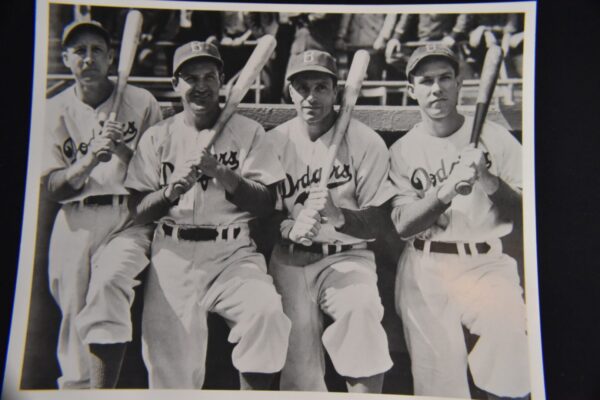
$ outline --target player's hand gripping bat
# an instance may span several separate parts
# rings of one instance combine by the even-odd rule
[[[502,49],[496,45],[492,45],[487,51],[484,62],[480,79],[480,83],[476,106],[475,114],[471,133],[470,142],[477,146],[484,122],[486,117],[498,76],[503,57]],[[462,195],[466,195],[470,194],[472,190],[472,186],[469,182],[461,181],[455,185],[456,192]]]
[[[338,148],[348,128],[353,110],[360,93],[363,81],[365,77],[369,63],[370,57],[368,52],[364,50],[360,50],[355,53],[352,61],[344,89],[344,92],[338,115],[334,127],[332,141],[330,145],[325,159],[322,165],[321,176],[318,187],[324,190],[327,186],[328,181],[337,154]],[[303,238],[300,242],[304,245],[309,245],[313,242],[307,238]]]
[[[130,10],[127,15],[122,38],[119,59],[115,98],[108,118],[109,121],[116,121],[119,109],[121,105],[125,88],[127,84],[135,56],[140,37],[143,19],[141,12],[137,10]],[[99,161],[104,162],[108,162],[112,157],[112,153],[105,151],[98,154]]]
[[[226,124],[236,111],[238,106],[271,56],[276,46],[276,39],[271,35],[264,35],[259,39],[255,48],[239,75],[234,85],[231,89],[226,102],[217,120],[208,133],[211,137],[205,148],[209,149],[213,145]]]

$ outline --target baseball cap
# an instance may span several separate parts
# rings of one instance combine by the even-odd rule
[[[408,77],[424,59],[431,57],[440,57],[445,58],[452,63],[457,73],[459,69],[459,60],[455,53],[448,47],[444,45],[435,43],[437,44],[429,44],[420,47],[415,50],[410,57],[407,63],[406,70],[406,76]]]
[[[216,62],[222,69],[223,65],[223,62],[218,49],[214,44],[197,41],[192,41],[177,48],[174,55],[173,64],[173,75],[175,75],[184,63],[190,60],[198,58],[206,58]]]
[[[290,66],[288,70],[287,79],[291,80],[294,75],[303,72],[311,71],[322,72],[330,75],[337,79],[337,75],[338,71],[335,59],[327,52],[316,50],[309,50],[294,56],[293,55],[290,61]]]
[[[100,35],[106,42],[110,47],[110,35],[102,25],[99,21],[90,20],[88,21],[74,21],[66,26],[63,31],[61,41],[61,45],[65,47],[74,34],[81,31],[86,30],[92,31]]]

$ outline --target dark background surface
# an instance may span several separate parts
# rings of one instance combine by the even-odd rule
[[[545,376],[548,399],[600,399],[600,339],[598,333],[600,329],[600,259],[597,255],[600,218],[599,138],[600,132],[598,128],[600,75],[597,59],[599,31],[597,4],[591,0],[552,2],[546,0],[538,3],[538,24],[536,65],[536,175],[539,277]],[[34,7],[31,1],[10,0],[1,4],[1,29],[3,108],[0,166],[3,175],[2,218],[1,222],[3,261],[0,296],[3,308],[0,347],[4,356],[6,349],[14,289],[24,194],[28,140],[33,54]]]

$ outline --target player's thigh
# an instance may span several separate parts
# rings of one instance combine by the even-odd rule
[[[348,254],[341,253],[334,258],[328,268],[324,269],[317,278],[316,283],[318,290],[318,301],[322,309],[332,317],[354,311],[366,311],[374,313],[380,317],[383,317],[383,309],[378,291],[374,258],[371,252],[366,250],[349,251]]]
[[[50,241],[49,258],[49,276],[51,291],[57,297],[58,291],[67,292],[75,291],[85,293],[90,272],[90,255],[101,240],[108,235],[114,222],[104,209],[96,207],[87,207],[76,204],[65,204],[56,216]],[[102,224],[98,222],[104,220]]]
[[[154,230],[153,225],[135,225],[112,235],[105,245],[101,246],[92,258],[93,272],[101,278],[114,279],[121,277],[133,279],[148,265],[152,234]]]
[[[458,306],[461,312],[463,323],[472,333],[480,335],[486,331],[491,329],[524,331],[526,326],[525,315],[525,305],[523,297],[523,291],[520,284],[516,261],[507,255],[503,254],[497,257],[491,257],[475,269],[470,271],[452,287],[453,302]],[[461,288],[468,288],[468,290],[461,290]]]
[[[202,297],[207,284],[202,270],[194,267],[194,258],[197,247],[196,242],[178,241],[157,232],[151,244],[151,258],[144,296],[144,313],[148,307],[155,307],[159,309],[166,307],[181,316],[188,315]],[[152,286],[148,283],[152,274]]]
[[[202,301],[203,306],[208,310],[221,314],[228,320],[235,320],[244,315],[253,315],[273,311],[281,311],[281,298],[275,289],[272,278],[266,272],[266,263],[264,257],[252,249],[239,249],[237,256],[223,270],[211,285]]]
[[[277,291],[282,294],[285,308],[298,307],[297,304],[303,304],[309,302],[316,303],[318,296],[318,291],[314,284],[315,278],[320,271],[324,269],[328,265],[322,263],[323,256],[318,254],[300,251],[289,251],[289,249],[276,243],[271,256],[269,266],[269,273],[273,278]]]

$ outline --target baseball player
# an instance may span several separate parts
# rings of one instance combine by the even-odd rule
[[[383,310],[377,288],[376,266],[373,253],[367,249],[367,242],[374,239],[381,211],[379,207],[392,197],[391,185],[388,181],[389,155],[385,144],[375,132],[357,120],[352,120],[341,144],[330,176],[321,177],[320,160],[325,159],[333,134],[333,126],[337,116],[333,108],[336,97],[337,69],[335,61],[327,52],[309,50],[290,59],[290,94],[297,111],[297,117],[277,127],[270,133],[287,177],[280,187],[280,204],[287,217],[281,224],[282,241],[275,246],[271,257],[269,270],[283,299],[284,310],[293,323],[286,363],[282,371],[280,385],[283,390],[327,391],[324,380],[324,348],[328,352],[336,371],[346,379],[348,391],[381,393],[384,372],[392,366],[386,335],[381,325]],[[321,179],[328,179],[327,190],[311,187]],[[324,314],[334,320],[328,327],[324,326]],[[311,239],[308,246],[304,239]]]
[[[290,322],[283,312],[280,297],[267,273],[265,258],[258,253],[249,233],[248,222],[256,216],[263,216],[273,211],[276,197],[276,186],[283,178],[281,166],[265,138],[265,132],[258,123],[237,114],[233,115],[211,149],[204,149],[210,138],[209,131],[219,114],[219,90],[223,83],[223,62],[216,46],[203,42],[190,42],[176,49],[173,62],[173,87],[182,99],[183,111],[151,128],[142,139],[129,167],[126,184],[138,196],[135,205],[138,222],[158,221],[152,245],[150,270],[147,278],[142,323],[143,356],[149,375],[150,388],[203,388],[207,339],[206,312],[214,312],[223,316],[231,328],[228,340],[236,344],[232,354],[233,365],[241,372],[241,388],[246,389],[270,389],[272,375],[282,368],[287,350],[290,327]]]
[[[472,118],[461,115],[457,110],[458,93],[461,87],[457,57],[449,48],[442,45],[429,45],[417,49],[410,58],[406,70],[409,81],[409,93],[420,105],[422,120],[391,147],[391,179],[398,192],[393,201],[392,220],[401,236],[409,241],[399,261],[396,288],[397,308],[402,318],[411,359],[415,394],[470,398],[467,376],[467,364],[471,372],[475,385],[489,393],[490,398],[522,398],[530,393],[525,308],[515,260],[503,253],[500,238],[512,232],[512,220],[520,210],[522,181],[520,144],[506,129],[489,121],[484,124],[478,148],[469,144]],[[472,351],[467,354],[462,325],[479,338]],[[472,183],[472,193],[465,196],[458,195],[454,187],[461,181]]]
[[[131,339],[130,307],[133,301],[134,287],[139,283],[135,278],[149,262],[147,255],[152,228],[148,226],[131,227],[127,203],[128,192],[123,185],[129,161],[142,133],[162,118],[159,105],[152,95],[145,90],[131,86],[126,87],[118,114],[119,122],[106,121],[115,99],[115,84],[107,78],[108,69],[114,58],[108,32],[97,21],[73,22],[65,28],[62,36],[63,62],[73,72],[75,84],[49,101],[47,109],[48,144],[43,175],[49,197],[63,204],[55,220],[51,238],[49,258],[49,280],[51,292],[62,312],[58,346],[58,358],[62,374],[58,382],[60,388],[115,387],[126,345]],[[113,155],[109,162],[99,162],[99,155],[108,152]]]

